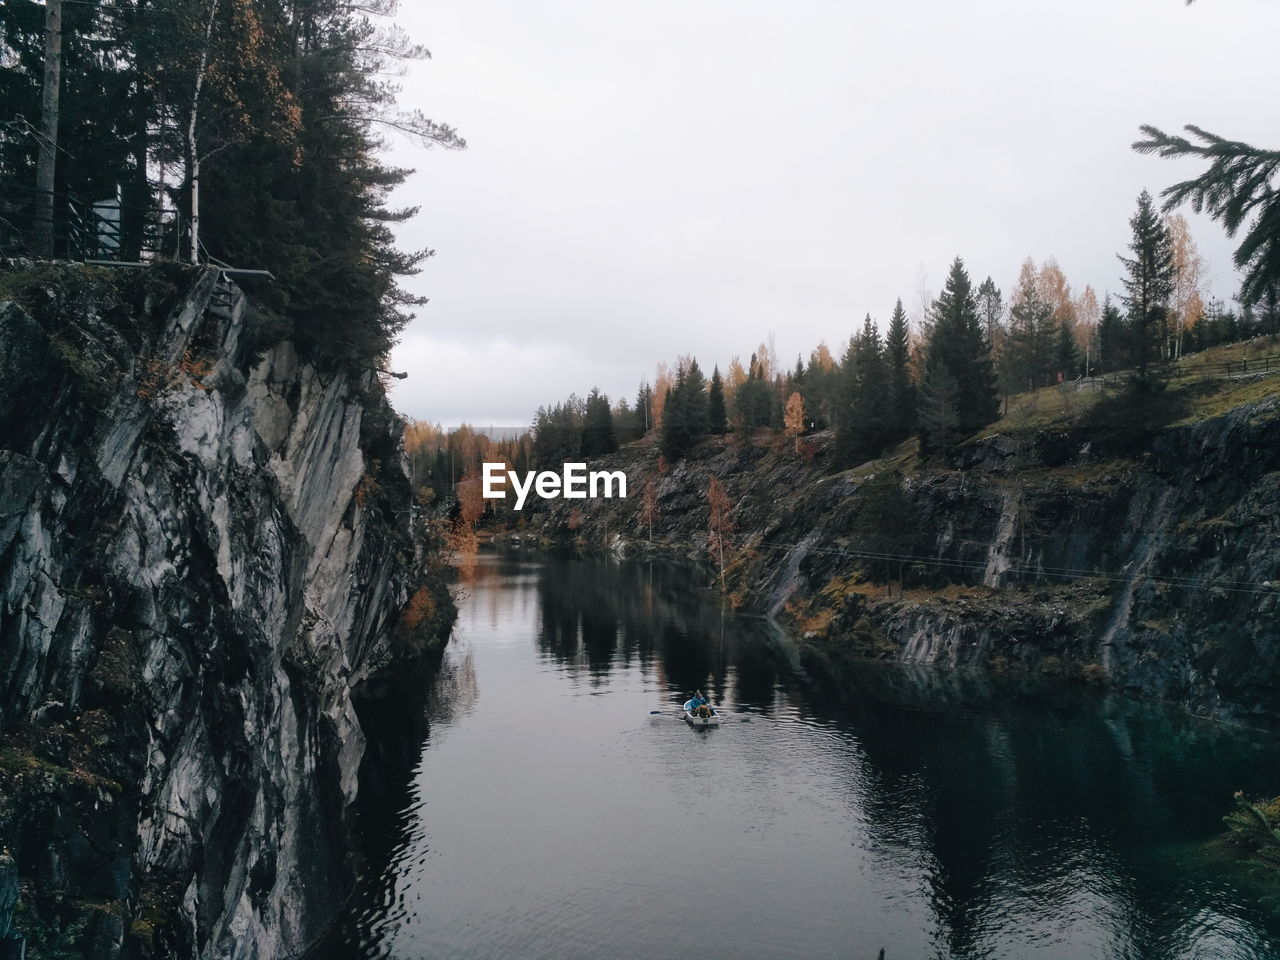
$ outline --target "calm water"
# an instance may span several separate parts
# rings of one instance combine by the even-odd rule
[[[1053,687],[1027,689],[951,672],[817,661],[755,620],[733,618],[685,571],[663,566],[484,554],[467,587],[458,626],[437,673],[404,681],[398,709],[368,718],[381,732],[366,764],[362,812],[367,831],[366,878],[322,955],[335,958],[874,958],[882,946],[888,960],[915,958],[1280,958],[1280,926],[1200,855],[1199,844],[1216,832],[1233,790],[1280,793],[1276,744],[1185,719],[1170,710]],[[698,686],[738,713],[722,728],[696,732],[674,717],[674,708]]]

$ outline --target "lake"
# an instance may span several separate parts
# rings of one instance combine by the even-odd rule
[[[982,674],[857,662],[797,644],[767,622],[726,612],[698,574],[670,565],[483,552],[463,578],[459,623],[437,669],[399,678],[392,700],[364,713],[372,739],[361,780],[362,880],[318,956],[325,958],[865,958],[1032,958],[1036,960],[1280,958],[1280,926],[1235,873],[1203,855],[1202,844],[1219,832],[1233,792],[1280,794],[1276,740],[1191,719],[1175,710],[1053,683],[993,679]],[[677,717],[677,706],[699,688],[730,713],[721,727],[695,731]]]

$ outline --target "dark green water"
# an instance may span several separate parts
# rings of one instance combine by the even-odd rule
[[[1277,743],[1196,721],[1164,708],[1052,686],[1027,687],[954,672],[851,663],[806,656],[760,621],[733,618],[686,571],[665,566],[484,554],[463,603],[457,630],[438,671],[426,679],[404,678],[399,711],[378,713],[362,794],[367,863],[362,884],[321,955],[334,958],[875,958],[1009,958],[1059,959],[1280,958],[1280,924],[1200,854],[1200,844],[1217,832],[1233,791],[1280,794]],[[722,728],[696,732],[672,716],[673,708],[699,687],[737,712]]]

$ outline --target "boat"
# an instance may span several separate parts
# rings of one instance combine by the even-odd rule
[[[704,727],[715,726],[719,724],[721,718],[717,710],[709,704],[706,705],[710,708],[710,716],[698,716],[693,713],[695,699],[690,699],[684,703],[683,708],[686,721],[691,725],[697,727]]]

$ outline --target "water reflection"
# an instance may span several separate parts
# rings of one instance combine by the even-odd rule
[[[374,724],[360,796],[368,840],[366,881],[322,956],[417,957],[656,956],[856,956],[990,958],[1259,958],[1280,956],[1277,922],[1202,858],[1199,845],[1215,832],[1231,791],[1278,793],[1275,742],[1188,719],[1176,711],[1077,689],[993,679],[979,674],[856,663],[795,646],[764,621],[732,616],[689,571],[666,565],[482,554],[467,589],[458,636],[432,678],[405,679],[381,725]],[[699,687],[738,713],[717,736],[700,737],[662,713]]]

